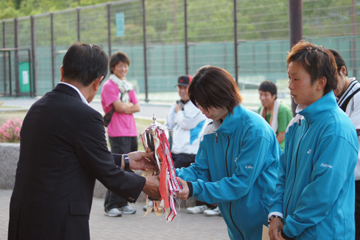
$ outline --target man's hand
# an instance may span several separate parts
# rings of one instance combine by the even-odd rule
[[[270,240],[284,240],[281,235],[280,232],[283,228],[284,225],[281,219],[276,217],[272,219],[270,223],[269,234]]]
[[[181,111],[183,106],[181,102],[177,103],[176,103],[175,107],[175,111],[176,113],[180,111]]]
[[[189,190],[187,182],[178,177],[177,178],[178,182],[179,181],[182,186],[183,190],[179,190],[181,191],[177,193],[177,198],[183,200],[187,200],[189,196]]]
[[[154,163],[149,159],[154,157],[154,152],[150,152],[148,153],[141,151],[137,151],[135,152],[131,152],[128,154],[129,158],[129,165],[130,169],[139,170],[150,169],[154,169],[155,171],[156,167],[152,164]]]
[[[145,178],[146,180],[145,186],[144,187],[142,191],[149,196],[154,199],[161,199],[161,196],[159,190],[159,176],[149,176]]]

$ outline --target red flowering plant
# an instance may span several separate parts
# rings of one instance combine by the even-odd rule
[[[22,124],[22,123],[19,119],[15,117],[15,119],[8,119],[7,122],[3,124],[0,128],[0,142],[19,143],[20,141],[20,131]]]

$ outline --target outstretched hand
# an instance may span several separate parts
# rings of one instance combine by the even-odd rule
[[[144,185],[143,192],[149,196],[154,199],[161,199],[161,196],[159,190],[159,176],[149,176],[145,178],[146,180],[145,187]]]
[[[150,152],[148,153],[141,151],[134,151],[136,152],[131,152],[128,154],[129,158],[130,168],[136,170],[154,169],[155,170],[156,168],[152,161],[150,159],[154,157],[154,152]]]
[[[182,179],[178,177],[177,178],[177,179],[180,183],[181,184],[183,189],[179,192],[176,194],[178,199],[185,200],[187,200],[189,196],[189,190],[187,182]]]

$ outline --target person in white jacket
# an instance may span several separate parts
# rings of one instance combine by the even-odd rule
[[[201,112],[190,100],[187,92],[189,84],[192,80],[191,76],[185,75],[179,77],[177,87],[181,99],[173,103],[168,114],[165,124],[173,133],[172,136],[171,153],[175,168],[187,167],[195,161],[195,157],[199,147],[199,143],[201,132],[204,126],[206,118]]]

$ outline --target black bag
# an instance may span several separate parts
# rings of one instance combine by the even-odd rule
[[[109,112],[105,114],[104,119],[104,126],[107,127],[108,127],[109,123],[110,125],[111,119],[112,118],[114,111],[115,113],[115,108],[113,108],[113,109],[109,111]]]

